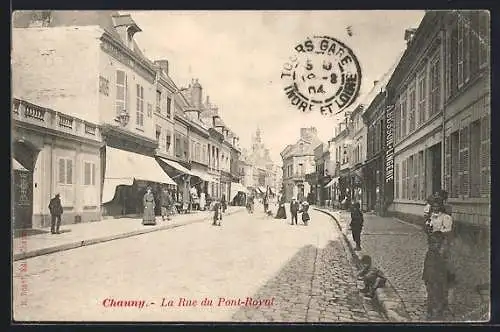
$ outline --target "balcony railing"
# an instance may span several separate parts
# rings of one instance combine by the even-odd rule
[[[99,141],[101,140],[100,133],[98,126],[87,122],[81,119],[65,114],[18,99],[14,98],[12,105],[12,115],[13,119],[24,123],[28,123],[40,127],[59,131],[71,134],[76,136],[85,137],[90,139]]]

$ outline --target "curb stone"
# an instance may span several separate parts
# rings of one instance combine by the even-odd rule
[[[411,321],[410,315],[408,313],[403,302],[388,279],[385,288],[378,288],[375,293],[374,299],[384,312],[388,320],[395,322],[407,322]],[[359,267],[361,261],[362,253],[354,250],[355,246],[354,242],[344,233],[344,230],[335,216],[331,212],[317,208],[312,208],[315,210],[328,215],[334,220],[350,250]]]
[[[44,248],[18,253],[13,255],[13,261],[17,261],[35,257],[78,248],[82,247],[125,238],[168,229],[175,228],[205,221],[208,218],[204,218],[191,220],[174,224],[168,224],[157,227],[156,228],[144,229],[117,234],[86,240],[75,240],[74,242],[57,245],[50,247]],[[232,215],[242,211],[243,210],[237,210],[232,212],[228,212],[226,216]]]

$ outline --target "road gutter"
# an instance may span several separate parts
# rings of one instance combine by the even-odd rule
[[[395,289],[392,285],[388,279],[385,288],[378,288],[375,293],[374,300],[376,303],[382,310],[387,319],[393,322],[403,323],[411,321],[411,319],[402,300]],[[358,251],[354,250],[355,246],[354,242],[346,235],[340,223],[334,215],[328,211],[314,207],[313,209],[328,215],[333,219],[342,234],[343,238],[349,249],[359,269],[362,254]]]

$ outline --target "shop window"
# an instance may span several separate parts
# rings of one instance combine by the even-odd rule
[[[420,173],[419,186],[419,198],[420,200],[424,200],[426,199],[425,180],[425,164],[424,153],[425,152],[421,151],[418,154],[418,160]]]
[[[407,199],[408,198],[407,193],[407,161],[405,158],[402,163],[402,197],[403,199]]]
[[[414,191],[415,193],[414,187],[415,189],[414,182],[414,162],[413,164],[414,159],[413,156],[410,156],[408,160],[408,171],[407,169],[408,177],[408,181],[407,185],[408,187],[408,191],[407,198],[410,199],[414,199]]]

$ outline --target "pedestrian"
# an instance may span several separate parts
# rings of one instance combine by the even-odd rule
[[[296,198],[294,197],[291,202],[290,205],[291,221],[291,225],[297,225],[298,221],[298,213],[300,206],[300,205]]]
[[[226,196],[227,195],[223,194],[221,200],[221,205],[222,211],[224,214],[227,208],[227,205]]]
[[[55,197],[51,199],[48,207],[51,215],[51,234],[60,234],[59,228],[60,228],[61,221],[61,217],[63,213],[63,210],[60,198],[60,194],[59,193],[55,195]]]
[[[442,245],[444,238],[443,233],[439,231],[430,234],[429,239],[429,247],[425,257],[422,278],[425,284],[427,292],[427,316],[428,320],[442,320],[447,305],[448,291],[448,271],[446,267],[446,263],[442,251]]]
[[[170,193],[166,189],[162,191],[161,200],[161,212],[162,220],[165,221],[165,217],[167,221],[171,220],[170,215],[172,200]]]
[[[267,195],[265,195],[263,200],[264,212],[267,213],[269,206],[269,199],[267,193],[265,194]]]
[[[156,225],[155,215],[154,211],[155,207],[155,201],[154,196],[152,192],[152,188],[148,186],[145,194],[143,198],[143,206],[144,210],[143,215],[143,220],[142,224],[145,225]]]
[[[377,288],[381,288],[385,287],[386,282],[386,278],[381,270],[373,266],[371,257],[368,255],[363,255],[361,259],[361,264],[362,268],[358,275],[358,279],[362,279],[365,287],[359,291],[365,294],[370,297],[373,297]]]
[[[214,212],[213,217],[213,221],[212,225],[215,226],[221,226],[222,216],[222,203],[217,200],[215,200],[213,206],[213,210]]]
[[[305,202],[304,200],[301,206],[300,211],[302,214],[302,221],[306,227],[309,221],[310,221],[310,217],[308,212],[309,208],[309,204],[307,200]]]
[[[279,200],[279,204],[276,216],[275,215],[275,219],[287,219],[285,207],[285,199],[284,195],[282,195]]]
[[[355,202],[352,206],[351,213],[351,218],[350,227],[353,239],[356,244],[356,249],[355,247],[356,252],[361,250],[361,237],[360,239],[362,229],[363,227],[364,219],[362,211],[361,211],[359,202]]]
[[[200,194],[200,210],[204,211],[205,210],[206,202],[206,195],[203,190],[202,190]]]

